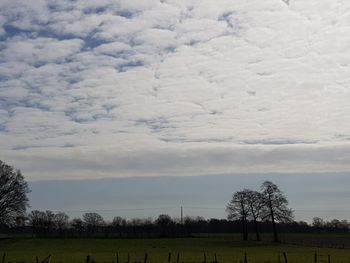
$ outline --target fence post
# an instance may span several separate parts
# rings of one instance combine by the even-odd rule
[[[284,262],[287,263],[288,263],[288,260],[286,252],[283,252]]]
[[[37,255],[36,258],[36,263],[39,263],[39,260]]]
[[[175,262],[179,263],[180,255],[178,252],[177,257],[177,261]]]
[[[43,263],[50,263],[51,261],[51,255],[49,255],[49,256],[45,258],[42,262]]]
[[[130,263],[130,253],[128,253],[127,258],[127,263]]]
[[[331,255],[328,255],[328,263],[331,263]]]
[[[206,254],[204,252],[204,261],[202,262],[206,263]]]
[[[119,263],[119,256],[118,252],[116,252],[115,257],[115,263]]]
[[[217,263],[217,256],[215,252],[214,255],[214,263]]]
[[[315,250],[314,259],[314,263],[317,263],[317,252]]]
[[[168,255],[168,263],[172,262],[171,261],[171,252],[169,252]]]
[[[89,254],[86,258],[86,263],[90,263],[90,257]]]
[[[148,255],[146,251],[144,259],[144,263],[147,263]]]

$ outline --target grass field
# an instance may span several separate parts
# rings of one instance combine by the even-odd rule
[[[35,257],[37,256],[42,259],[50,254],[52,255],[52,263],[60,262],[64,263],[77,262],[84,262],[87,255],[91,255],[96,262],[112,262],[114,259],[115,252],[119,252],[119,258],[121,263],[127,262],[127,254],[130,253],[130,262],[143,262],[145,253],[148,252],[148,262],[167,262],[169,252],[172,252],[172,262],[175,262],[177,253],[180,253],[180,262],[194,262],[198,263],[203,262],[205,252],[208,262],[214,261],[214,253],[216,253],[218,262],[239,262],[243,260],[244,254],[247,251],[248,262],[278,262],[278,254],[286,252],[289,263],[313,263],[315,250],[318,254],[318,262],[327,262],[327,255],[331,254],[331,261],[337,263],[346,262],[350,262],[350,250],[346,249],[319,248],[310,246],[279,244],[275,244],[268,242],[256,242],[252,241],[246,242],[239,241],[239,236],[227,236],[219,236],[171,239],[34,239],[30,238],[0,239],[0,253],[6,252],[7,262],[35,262]],[[283,263],[282,255],[281,259]]]

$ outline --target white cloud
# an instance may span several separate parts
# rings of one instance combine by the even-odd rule
[[[1,61],[12,62],[10,61],[21,62],[25,62],[32,65],[51,63],[64,63],[67,58],[71,55],[78,52],[81,48],[82,44],[82,41],[77,39],[69,40],[59,40],[48,38],[25,39],[21,38],[14,38],[7,41],[5,48],[2,51],[0,58]]]
[[[333,2],[326,0],[291,0],[287,4],[282,0],[192,1],[173,0],[165,1],[104,1],[28,1],[22,5],[10,0],[0,3],[0,24],[2,28],[0,50],[0,145],[2,158],[26,169],[31,179],[50,178],[50,166],[58,177],[80,177],[167,174],[193,174],[223,172],[264,171],[349,171],[347,156],[350,136],[349,76],[350,54],[346,51],[349,43],[350,4],[345,1]],[[66,167],[59,172],[60,165]],[[85,168],[86,163],[94,164]]]

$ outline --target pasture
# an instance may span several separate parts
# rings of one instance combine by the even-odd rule
[[[240,241],[238,235],[218,235],[214,236],[205,236],[189,238],[159,239],[105,239],[101,238],[95,239],[79,239],[75,238],[65,239],[14,238],[0,239],[0,253],[6,252],[6,262],[35,262],[36,255],[40,260],[51,254],[52,256],[52,263],[62,263],[85,262],[87,255],[89,255],[97,262],[113,262],[115,259],[115,253],[118,252],[120,263],[125,263],[129,253],[130,257],[130,263],[139,262],[144,262],[146,252],[147,254],[147,262],[152,263],[157,263],[168,262],[169,253],[171,253],[171,262],[176,262],[178,252],[179,254],[179,263],[185,262],[202,263],[205,261],[209,263],[214,261],[214,254],[216,253],[218,263],[227,263],[244,262],[244,254],[247,253],[247,261],[254,263],[280,262],[284,262],[283,253],[285,251],[289,263],[309,263],[314,262],[314,256],[316,251],[318,255],[317,262],[328,262],[328,255],[331,255],[331,262],[340,263],[350,262],[350,250],[346,249],[318,247],[312,245],[276,244],[269,242],[258,242],[252,241],[244,242]],[[326,239],[330,239],[334,238],[332,235],[322,235]],[[299,235],[300,240],[307,234]],[[349,236],[347,235],[343,238],[349,240]],[[285,240],[289,235],[284,235]],[[292,236],[295,241],[296,236]]]

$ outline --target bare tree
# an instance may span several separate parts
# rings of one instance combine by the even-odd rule
[[[125,226],[126,224],[126,219],[123,218],[119,216],[117,216],[113,218],[112,225],[114,227],[118,227]]]
[[[274,235],[274,241],[277,242],[279,241],[278,238],[276,222],[290,222],[293,218],[293,212],[288,206],[288,202],[282,191],[278,187],[277,185],[269,181],[265,181],[261,186],[262,194],[264,201],[265,209],[263,217],[271,221],[273,227]]]
[[[159,215],[157,219],[156,218],[155,223],[159,225],[164,228],[169,226],[174,223],[174,222],[170,216],[166,214],[163,214]]]
[[[78,218],[74,218],[71,222],[71,225],[74,231],[78,232],[80,235],[84,230],[84,221],[83,223],[82,219]]]
[[[96,229],[104,224],[104,220],[103,220],[102,216],[97,213],[85,213],[83,216],[83,220],[86,226],[88,231],[93,233],[94,231],[95,233]]]
[[[165,214],[160,214],[156,220],[155,221],[156,225],[158,225],[160,229],[161,233],[162,236],[166,236],[170,234],[168,233],[171,233],[171,228],[175,223],[169,215]]]
[[[312,220],[312,226],[317,229],[317,232],[320,232],[320,230],[323,226],[324,228],[325,223],[323,219],[319,217],[314,217]]]
[[[35,234],[36,233],[41,232],[44,230],[46,221],[46,216],[45,212],[36,210],[35,210],[33,211],[32,211],[28,214],[29,224],[32,228]]]
[[[0,225],[11,225],[15,224],[16,218],[25,216],[26,209],[29,205],[27,195],[30,191],[28,185],[25,181],[23,176],[19,170],[15,170],[12,166],[6,164],[0,160]]]
[[[248,217],[250,212],[250,208],[247,201],[248,195],[247,190],[242,190],[244,191],[239,191],[233,194],[231,201],[228,204],[226,210],[228,214],[228,219],[231,220],[241,220],[242,224],[242,228],[243,240],[248,240]]]
[[[119,231],[119,235],[121,238],[122,234],[122,227],[124,227],[128,224],[127,223],[126,219],[123,218],[119,216],[115,217],[114,217],[111,225],[112,225],[113,232],[114,230],[115,232]]]
[[[54,222],[57,229],[60,232],[68,226],[69,217],[66,213],[62,212],[58,212],[54,217]]]
[[[261,240],[259,232],[258,223],[259,218],[260,218],[263,211],[264,205],[264,201],[263,195],[259,192],[251,190],[246,189],[244,191],[246,195],[246,201],[249,208],[249,213],[250,211],[248,218],[252,220],[253,220],[256,234],[256,238],[258,242]]]
[[[44,223],[46,231],[49,232],[53,230],[54,230],[55,226],[55,214],[51,211],[50,210],[46,210],[45,213],[45,223]]]

